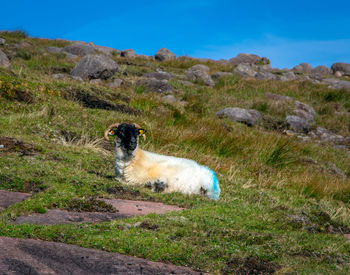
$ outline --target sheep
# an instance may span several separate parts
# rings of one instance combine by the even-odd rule
[[[186,194],[206,194],[210,199],[215,200],[219,199],[220,193],[220,188],[219,183],[214,171],[205,166],[203,166],[192,160],[188,159],[162,155],[146,151],[139,148],[139,136],[145,137],[146,130],[142,129],[138,124],[116,123],[109,126],[104,133],[104,138],[109,141],[109,136],[115,136],[114,142],[115,152],[115,168],[116,178],[123,183],[131,186],[150,187],[156,192],[180,192]]]

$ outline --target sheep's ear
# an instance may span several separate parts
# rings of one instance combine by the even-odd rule
[[[113,136],[116,135],[116,129],[111,129],[108,133],[109,136]]]

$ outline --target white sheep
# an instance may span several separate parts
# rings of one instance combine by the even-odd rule
[[[114,141],[115,149],[115,172],[118,179],[123,183],[134,186],[146,186],[150,187],[157,192],[180,192],[186,194],[206,194],[210,199],[217,200],[220,195],[220,190],[219,183],[215,174],[212,170],[193,161],[188,159],[162,155],[149,152],[140,149],[138,145],[139,135],[145,137],[145,130],[136,124],[129,124],[125,123],[119,124],[116,123],[109,126],[104,135],[105,139],[109,140],[108,136],[116,136]]]

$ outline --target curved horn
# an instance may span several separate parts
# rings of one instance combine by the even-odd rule
[[[117,128],[120,124],[121,123],[115,123],[113,124],[112,124],[108,127],[104,133],[104,138],[107,140],[109,140],[108,135],[111,129],[113,128]]]
[[[134,126],[139,129],[142,127],[136,123],[133,123]],[[141,136],[142,136],[145,141],[146,139],[146,135],[145,134],[141,134]]]

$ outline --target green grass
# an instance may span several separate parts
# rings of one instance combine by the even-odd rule
[[[163,103],[160,95],[144,92],[141,88],[123,87],[116,91],[106,86],[95,86],[70,80],[53,80],[49,74],[72,69],[75,62],[65,60],[62,56],[44,53],[47,46],[64,46],[66,42],[24,38],[15,34],[1,33],[0,36],[14,43],[24,39],[33,45],[26,50],[32,56],[28,59],[19,56],[14,58],[12,71],[0,70],[0,136],[11,136],[35,146],[37,152],[32,156],[21,156],[19,152],[0,153],[0,189],[32,192],[32,198],[12,206],[0,213],[0,236],[6,236],[41,239],[67,243],[137,256],[152,260],[188,266],[212,273],[221,273],[233,257],[254,257],[283,266],[280,272],[295,272],[299,274],[349,274],[350,245],[341,234],[327,234],[327,225],[350,227],[350,181],[331,173],[327,167],[327,162],[333,162],[350,177],[350,156],[326,144],[302,143],[295,138],[282,135],[279,127],[293,108],[293,104],[286,102],[275,102],[264,97],[265,91],[289,96],[313,106],[317,113],[317,124],[345,136],[350,134],[348,110],[350,105],[350,94],[305,82],[282,82],[247,80],[231,77],[219,81],[213,89],[198,85],[187,87],[177,80],[172,81],[177,98],[189,102],[185,107]],[[213,202],[201,196],[188,196],[181,194],[159,194],[143,188],[131,189],[114,180],[112,146],[102,141],[104,129],[112,122],[137,122],[147,130],[147,140],[141,142],[141,147],[149,151],[193,159],[215,170],[219,178],[222,194],[219,201]],[[156,201],[187,207],[186,211],[161,215],[152,215],[96,224],[43,226],[33,225],[15,225],[10,222],[16,217],[30,213],[42,213],[52,208],[88,210],[97,207],[94,203],[96,197],[112,198],[145,199],[151,197]],[[126,65],[125,59],[113,56],[128,74],[123,80],[133,81],[142,73],[160,68],[176,74],[184,74],[185,69],[199,62],[185,58],[173,61],[161,62],[139,59],[132,60],[133,65]],[[84,91],[113,103],[124,103],[142,112],[138,116],[114,111],[87,108],[64,94],[69,90]],[[265,124],[253,127],[218,119],[214,113],[226,107],[254,108],[260,110],[265,119]],[[317,231],[310,231],[305,224],[299,224],[291,219],[291,215],[307,215]],[[158,225],[158,231],[126,226],[140,221]],[[212,71],[230,71],[232,68],[212,62],[205,62]],[[30,104],[17,99],[16,90],[30,94],[33,99]]]

